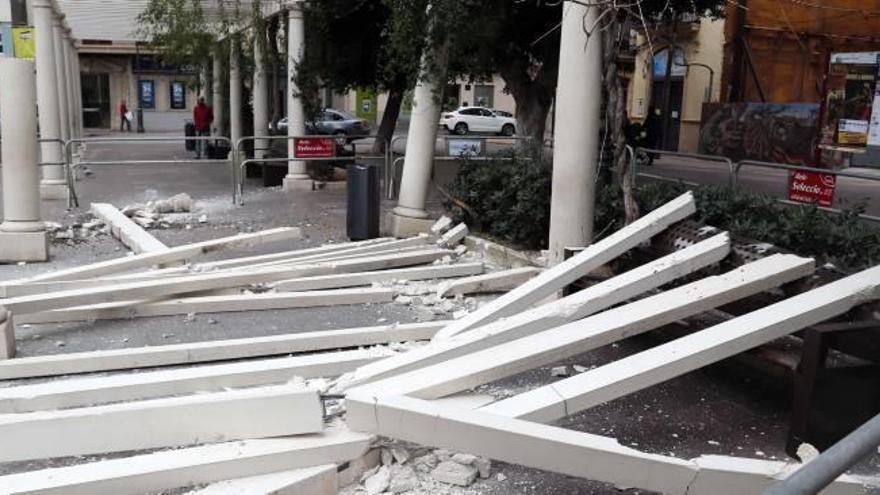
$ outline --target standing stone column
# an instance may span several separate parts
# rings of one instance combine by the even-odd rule
[[[398,204],[393,210],[390,216],[390,229],[393,236],[400,237],[409,237],[428,230],[432,224],[426,211],[426,204],[434,158],[438,125],[441,109],[437,96],[438,86],[433,75],[423,71],[415,87],[413,105],[403,167]]]
[[[4,221],[0,225],[0,262],[48,261],[48,240],[40,213],[40,190],[37,143],[36,100],[34,64],[26,59],[0,59],[0,127],[3,133],[0,152],[3,158],[2,176]]]
[[[212,104],[214,116],[214,130],[213,134],[216,136],[221,136],[225,135],[224,118],[224,112],[225,100],[223,92],[223,73],[222,75],[223,64],[220,56],[222,52],[221,47],[218,45],[215,49],[212,68],[213,90],[213,100]]]
[[[230,38],[230,99],[230,136],[233,148],[242,136],[242,83],[240,61],[239,41],[237,35]]]
[[[598,9],[567,0],[563,7],[558,81],[555,104],[555,113],[551,215],[549,243],[551,265],[563,261],[565,247],[585,247],[592,243],[595,199],[595,184],[599,145],[602,68],[601,36],[597,33],[588,38],[583,26],[594,26]]]
[[[266,74],[265,46],[267,39],[265,31],[255,32],[254,49],[253,101],[253,120],[254,136],[263,136],[268,134],[269,109],[268,104],[268,84]],[[255,151],[254,156],[258,159],[265,158],[267,154],[266,150],[269,146],[269,140],[259,139],[254,142]]]
[[[213,86],[212,67],[206,63],[201,67],[201,89],[202,91],[201,96],[205,98],[206,104],[213,105],[214,94],[213,91]]]
[[[296,82],[298,64],[302,61],[304,50],[304,16],[301,0],[291,0],[288,4],[289,13],[288,32],[288,136],[305,136],[305,114],[302,102]],[[283,182],[283,190],[287,191],[296,190],[311,190],[312,183],[307,171],[306,161],[291,161],[288,165],[288,173]],[[294,158],[294,144],[292,139],[288,146],[288,158]]]
[[[64,18],[63,14],[54,16],[53,31],[54,53],[56,62],[55,69],[55,76],[57,79],[58,102],[60,125],[60,135],[62,140],[66,141],[70,139],[70,109],[69,105],[66,70],[65,71],[67,54],[65,48],[65,39],[63,23]]]
[[[61,139],[60,126],[58,80],[56,71],[57,61],[55,54],[53,23],[54,15],[51,0],[33,0],[33,17],[36,33],[36,63],[37,93],[39,112],[40,136],[44,139]],[[41,162],[53,164],[42,166],[43,177],[40,186],[42,199],[66,199],[68,193],[63,163],[62,144],[54,142],[41,142]]]
[[[79,89],[80,87],[79,83],[80,75],[78,64],[78,56],[75,46],[75,40],[70,34],[68,30],[67,58],[69,65],[68,73],[69,81],[69,88],[71,97],[69,102],[70,110],[70,117],[72,128],[72,136],[78,138],[82,138],[82,124],[80,104],[81,94]]]

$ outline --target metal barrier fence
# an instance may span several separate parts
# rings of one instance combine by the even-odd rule
[[[64,153],[67,173],[69,194],[68,199],[68,207],[78,207],[79,203],[74,184],[73,159],[72,145],[77,144],[102,143],[107,144],[132,144],[148,142],[181,142],[185,143],[190,141],[221,142],[228,144],[232,150],[232,143],[230,139],[222,136],[151,136],[147,137],[127,138],[109,137],[76,138],[64,142]],[[222,163],[231,163],[233,191],[235,188],[236,180],[234,164],[235,160],[232,151],[227,159],[147,160],[79,161],[76,166],[93,165],[120,165],[133,164],[164,165]],[[235,204],[235,198],[233,194],[233,204]]]
[[[535,142],[535,138],[530,136],[517,136],[461,135],[438,135],[434,143],[436,149],[436,140],[441,140],[445,142],[447,155],[434,156],[434,161],[451,161],[465,158],[471,161],[513,160],[513,157],[493,156],[479,156],[489,152],[486,148],[490,141],[516,142]],[[409,135],[396,135],[390,141],[386,149],[385,172],[385,190],[387,199],[394,199],[395,191],[397,186],[396,181],[398,164],[404,159],[406,153],[398,153],[399,157],[395,158],[394,144],[407,139]],[[450,141],[473,142],[480,142],[480,148],[477,152],[472,154],[463,149],[460,154],[452,154],[449,150]]]
[[[818,493],[851,467],[867,456],[880,446],[880,414],[861,426],[817,457],[790,475],[784,480],[765,491],[763,495],[790,495],[813,494]]]
[[[273,136],[244,136],[235,143],[234,152],[235,168],[239,176],[233,191],[233,202],[239,205],[244,205],[244,195],[245,175],[243,171],[247,165],[259,163],[319,162],[332,162],[346,160],[386,158],[390,145],[386,141],[386,156],[357,155],[357,141],[365,139],[383,139],[377,135],[359,136],[355,138],[344,136],[322,135],[289,136],[285,135],[275,135]],[[322,138],[334,139],[338,146],[351,146],[354,153],[350,156],[320,157],[311,158],[303,157],[249,158],[241,160],[244,152],[243,144],[247,142],[256,142],[257,140],[274,141],[284,140],[289,142],[298,139],[319,139]],[[254,151],[270,151],[272,148],[254,148]]]
[[[700,183],[677,178],[642,172],[637,170],[637,157],[639,152],[723,163],[726,165],[728,176],[728,186],[735,190],[740,190],[740,170],[745,167],[755,167],[779,170],[783,170],[789,173],[796,171],[815,173],[865,180],[880,182],[880,176],[872,176],[854,173],[843,170],[835,170],[751,160],[743,160],[735,163],[727,157],[711,155],[706,155],[641,148],[632,149],[631,168],[634,178],[639,177],[680,183],[692,186],[700,186]],[[841,210],[836,208],[816,205],[818,209],[832,213],[840,214]],[[875,222],[880,222],[880,217],[861,213],[860,218]],[[798,205],[805,204],[781,198],[775,198],[777,202],[788,205]]]

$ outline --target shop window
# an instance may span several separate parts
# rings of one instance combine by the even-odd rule
[[[186,88],[185,83],[178,81],[172,81],[170,84],[170,109],[181,110],[186,109]]]
[[[474,102],[476,106],[491,108],[494,106],[494,93],[495,89],[494,85],[475,85],[474,90]]]

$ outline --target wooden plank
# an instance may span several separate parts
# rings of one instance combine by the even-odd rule
[[[319,432],[323,427],[323,407],[318,392],[289,385],[283,385],[91,407],[58,411],[0,415],[0,435],[4,440],[0,455],[0,462],[16,461],[178,446]]]
[[[430,399],[442,397],[508,376],[558,361],[717,307],[811,274],[813,270],[813,260],[790,255],[774,255],[746,265],[721,275],[706,278],[635,302],[606,311],[585,319],[441,363],[403,375],[361,386],[371,389],[393,391],[414,397]]]
[[[429,339],[446,323],[436,322],[399,324],[370,327],[328,330],[203,342],[123,349],[107,350],[20,358],[0,362],[0,380],[152,367],[197,363],[307,352]]]
[[[180,294],[217,289],[237,287],[260,283],[265,283],[306,276],[369,270],[378,270],[390,267],[408,266],[431,262],[447,255],[445,250],[427,249],[418,251],[307,265],[270,267],[167,278],[150,281],[140,281],[94,288],[79,289],[11,298],[0,301],[10,311],[16,314],[24,314],[75,306],[145,299],[158,299]]]
[[[436,294],[441,297],[451,297],[457,295],[480,293],[505,292],[513,289],[533,278],[539,274],[540,270],[534,267],[522,267],[470,277],[441,284]]]
[[[791,463],[719,456],[685,459],[642,452],[619,444],[616,439],[482,412],[449,408],[423,400],[400,396],[375,396],[367,390],[346,394],[347,420],[350,428],[405,441],[479,455],[505,462],[581,478],[672,495],[716,495],[721,494],[758,495],[795,468]],[[861,480],[843,475],[824,491],[822,495],[854,495],[863,493],[864,487]]]
[[[433,266],[380,271],[310,277],[306,277],[278,282],[270,285],[279,292],[319,290],[360,286],[374,283],[401,280],[413,281],[445,278],[462,277],[482,273],[484,269],[483,263],[461,263],[461,264]]]
[[[861,303],[880,298],[880,267],[875,267],[739,317],[594,369],[486,407],[487,412],[537,421],[550,422],[643,389],[737,354],[846,312]]]
[[[6,493],[17,495],[68,495],[72,494],[105,495],[134,495],[220,481],[224,479],[244,477],[331,463],[342,463],[359,457],[369,449],[372,436],[353,432],[341,427],[329,427],[323,433],[284,438],[253,439],[104,460],[66,467],[45,469],[0,477],[0,485]]]
[[[301,231],[297,228],[278,228],[254,233],[241,234],[234,236],[175,247],[162,252],[148,253],[109,260],[87,265],[54,271],[23,280],[13,281],[0,284],[0,296],[4,296],[3,287],[10,283],[68,280],[72,280],[103,276],[105,275],[188,259],[200,255],[230,249],[250,247],[267,243],[293,239],[301,237]]]
[[[191,313],[215,313],[272,310],[357,304],[393,302],[394,290],[388,289],[357,288],[295,293],[272,293],[206,296],[175,299],[156,302],[136,302],[126,301],[19,315],[15,316],[17,323],[56,323],[61,322],[183,315]]]
[[[725,233],[717,235],[587,288],[562,299],[487,325],[442,341],[434,341],[429,345],[361,367],[354,373],[341,381],[340,386],[349,387],[403,373],[458,357],[578,320],[618,304],[724,259],[730,251],[729,236]]]
[[[168,247],[126,216],[112,204],[104,203],[92,203],[90,210],[93,215],[106,223],[110,229],[112,235],[118,239],[136,254],[165,251]]]
[[[393,354],[389,349],[380,348],[305,355],[147,372],[118,374],[107,376],[58,380],[37,384],[0,388],[0,414],[18,413],[91,406],[112,402],[131,401],[228,389],[285,383],[296,377],[306,378],[333,377],[352,370],[359,366]]]
[[[599,267],[649,239],[673,223],[684,219],[694,213],[696,208],[692,193],[688,192],[602,240],[592,245],[577,255],[545,271],[540,275],[510,292],[501,296],[464,317],[453,322],[435,336],[436,340],[444,339],[504,317],[526,310]]]
[[[188,495],[232,495],[236,494],[245,495],[337,495],[340,488],[336,464],[327,464],[319,466],[232,480],[228,480],[213,484],[201,489],[188,492]]]

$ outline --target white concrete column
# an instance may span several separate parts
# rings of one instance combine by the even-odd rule
[[[74,95],[74,105],[75,109],[74,120],[77,131],[77,136],[81,138],[83,134],[84,123],[83,116],[81,75],[82,75],[80,62],[75,40],[71,38],[71,48],[70,46],[72,64]]]
[[[67,31],[67,42],[65,46],[66,54],[69,97],[68,103],[69,111],[69,117],[71,129],[71,137],[76,138],[82,137],[79,115],[79,109],[78,82],[79,74],[76,61],[77,55],[74,46],[74,40],[71,36],[71,32]]]
[[[0,60],[0,128],[4,129],[0,152],[3,158],[2,175],[3,199],[3,222],[0,226],[0,262],[43,261],[48,260],[48,239],[40,213],[40,186],[38,162],[35,79],[33,62],[9,58]]]
[[[63,23],[64,15],[55,15],[53,22],[53,31],[54,53],[56,62],[55,73],[57,80],[58,100],[58,104],[60,124],[60,135],[62,140],[66,141],[70,139],[70,118],[69,95],[67,86],[66,63],[67,54],[65,48],[65,37]]]
[[[571,1],[565,1],[563,8],[558,82],[557,86],[552,185],[551,220],[549,237],[550,261],[554,264],[563,260],[564,248],[587,246],[592,243],[595,199],[595,184],[599,146],[602,67],[601,37],[597,32],[588,39],[583,27],[595,25],[596,9]]]
[[[255,36],[260,38],[254,40],[254,52],[253,99],[253,127],[255,136],[262,136],[268,134],[269,110],[268,103],[268,83],[266,73],[265,55],[264,51],[267,38],[265,31],[255,32]],[[255,141],[254,145],[255,149],[254,158],[264,158],[267,154],[265,150],[269,145],[269,141],[260,139]]]
[[[242,136],[242,81],[240,63],[240,53],[239,40],[237,36],[232,36],[229,41],[230,45],[230,69],[229,73],[230,81],[230,137],[234,147]]]
[[[301,0],[291,0],[288,4],[289,13],[288,34],[288,136],[305,136],[305,113],[296,82],[297,68],[303,57],[304,49],[304,15]],[[288,173],[283,182],[283,189],[287,191],[294,190],[311,190],[312,183],[307,172],[306,162],[300,161],[291,161],[288,165]],[[294,158],[294,144],[292,140],[288,146],[288,158]]]
[[[428,218],[428,214],[425,209],[433,165],[438,125],[441,109],[437,96],[438,88],[433,75],[423,72],[415,88],[414,97],[399,194],[398,205],[394,208],[390,217],[390,229],[393,236],[406,237],[422,232],[427,232],[432,223]]]
[[[54,15],[51,0],[33,0],[33,19],[36,32],[36,70],[40,136],[44,139],[61,139],[59,108],[59,98],[54,39],[53,22]],[[62,145],[57,142],[42,142],[41,147],[41,162],[54,164],[42,166],[41,196],[45,199],[66,199],[68,194],[64,169],[63,165],[53,165],[63,163]]]
[[[212,107],[214,115],[214,130],[213,134],[218,136],[225,135],[224,118],[224,113],[225,100],[223,92],[223,73],[222,75],[223,64],[219,54],[222,53],[221,47],[217,46],[212,65],[213,93]]]

